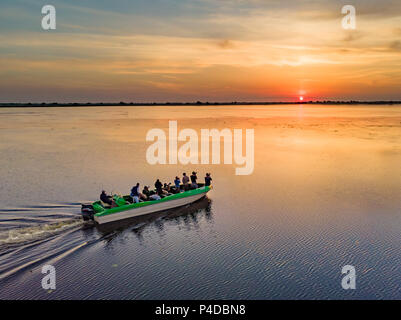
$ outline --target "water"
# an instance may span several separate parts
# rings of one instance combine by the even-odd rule
[[[0,299],[311,299],[401,299],[401,106],[335,106],[297,105],[293,106],[130,107],[48,108],[0,109]],[[153,128],[168,129],[168,120],[177,120],[179,129],[192,128],[200,132],[200,128],[253,128],[255,132],[255,172],[249,176],[235,176],[235,165],[186,166],[178,165],[152,166],[146,163],[146,132]],[[177,211],[159,214],[110,227],[98,228],[79,219],[80,203],[95,200],[101,190],[126,193],[136,181],[152,185],[157,177],[171,182],[176,174],[193,171],[212,173],[214,188],[205,200]],[[57,290],[47,291],[41,288],[41,266],[52,263],[56,269]],[[345,291],[341,287],[341,267],[347,264],[355,265],[357,273],[357,289]]]

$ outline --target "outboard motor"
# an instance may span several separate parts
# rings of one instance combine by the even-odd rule
[[[93,208],[92,204],[82,204],[81,211],[84,222],[85,221],[93,220],[95,218],[93,217],[95,213]]]

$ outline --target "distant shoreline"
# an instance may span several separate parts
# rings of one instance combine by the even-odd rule
[[[140,103],[130,102],[108,103],[55,103],[0,103],[0,108],[18,108],[41,107],[94,107],[105,106],[109,107],[124,106],[209,106],[244,105],[340,105],[362,105],[366,104],[371,105],[388,105],[401,104],[401,101],[353,101],[355,100],[347,101],[329,101],[316,101],[294,102],[203,102],[199,101],[195,102],[176,102],[154,103]]]

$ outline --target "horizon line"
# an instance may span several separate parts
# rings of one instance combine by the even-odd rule
[[[208,101],[204,102],[200,101],[192,102],[123,102],[125,101],[117,102],[89,102],[85,103],[79,102],[68,102],[66,103],[52,102],[53,103],[45,102],[38,103],[34,102],[22,103],[18,102],[4,103],[0,103],[0,108],[13,107],[86,107],[93,106],[91,107],[100,106],[198,106],[213,105],[217,106],[230,105],[289,105],[312,104],[347,104],[352,105],[365,104],[384,105],[401,104],[401,100],[370,100],[366,101],[356,100],[312,100],[308,101],[298,101],[288,102],[282,101],[248,102],[244,101],[222,102],[210,102]]]

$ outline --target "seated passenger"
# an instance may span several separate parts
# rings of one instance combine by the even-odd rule
[[[152,200],[160,200],[161,198],[159,195],[155,194],[151,195],[150,195],[149,199]]]
[[[165,190],[165,193],[169,194],[173,193],[173,190],[171,188],[171,183],[165,183],[163,189],[164,192]]]
[[[134,204],[135,203],[139,203],[139,195],[140,197],[139,190],[138,192],[139,186],[141,184],[137,183],[136,186],[134,186],[131,190],[131,194],[130,194],[133,199]]]
[[[151,195],[151,191],[150,191],[148,186],[144,186],[144,188],[142,192],[142,193],[144,196],[145,198],[146,196],[146,200],[150,200],[149,199]]]
[[[106,204],[110,205],[112,207],[116,207],[117,205],[112,197],[112,196],[107,195],[105,191],[106,190],[103,190],[100,196],[100,200]]]

